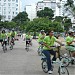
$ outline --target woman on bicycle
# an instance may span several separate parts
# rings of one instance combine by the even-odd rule
[[[54,56],[52,60],[55,61],[56,61],[56,52],[52,50],[50,46],[54,46],[54,42],[56,42],[60,44],[61,45],[63,44],[59,42],[56,38],[55,36],[54,38],[53,31],[51,29],[48,33],[48,36],[45,37],[43,41],[44,45],[43,50],[43,52],[47,59],[48,71],[49,74],[52,74],[53,73],[52,68],[50,55],[52,54]]]

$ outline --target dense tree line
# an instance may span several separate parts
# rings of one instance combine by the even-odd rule
[[[38,32],[43,29],[43,30],[48,31],[50,29],[54,30],[56,32],[61,32],[69,30],[69,26],[70,28],[72,24],[71,25],[71,20],[66,17],[56,16],[54,19],[54,11],[53,10],[48,8],[49,7],[45,7],[43,10],[39,11],[37,11],[37,14],[38,18],[36,18],[32,21],[29,20],[28,15],[26,12],[20,12],[17,16],[13,18],[11,22],[6,21],[4,22],[3,23],[0,18],[0,22],[0,28],[4,27],[5,28],[11,29],[14,28],[14,29],[23,31],[28,32],[29,31],[34,32]]]

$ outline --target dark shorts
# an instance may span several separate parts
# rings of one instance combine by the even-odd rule
[[[26,44],[30,44],[31,40],[26,40]]]

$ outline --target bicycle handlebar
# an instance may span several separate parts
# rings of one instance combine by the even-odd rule
[[[66,46],[64,44],[60,45],[50,46],[51,48],[55,48],[63,46]]]

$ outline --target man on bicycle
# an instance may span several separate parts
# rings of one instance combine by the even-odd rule
[[[54,72],[52,70],[51,59],[50,55],[52,54],[54,56],[52,60],[55,61],[56,61],[56,52],[51,49],[51,46],[54,46],[54,42],[56,42],[60,44],[61,45],[63,44],[59,42],[56,38],[55,36],[54,38],[53,31],[50,30],[48,33],[48,36],[45,37],[43,41],[44,44],[42,45],[44,45],[43,50],[43,52],[47,59],[48,71],[49,74],[52,74]]]
[[[14,46],[15,42],[14,44],[15,36],[15,32],[13,28],[10,36],[11,36],[11,43],[12,41]]]
[[[69,33],[67,34],[69,34],[66,38],[66,49],[70,51],[71,53],[72,51],[72,57],[75,57],[75,45],[73,43],[75,42],[73,34],[74,32],[73,31],[69,31]]]
[[[41,44],[43,43],[43,39],[44,39],[46,35],[44,31],[45,30],[41,30],[41,31],[38,37],[38,43]]]
[[[1,36],[2,40],[2,43],[1,43],[3,47],[4,44],[7,45],[7,36],[5,30],[2,30]]]
[[[29,44],[32,45],[31,40],[32,42],[32,39],[30,33],[29,31],[27,35],[26,33],[26,47],[28,43]]]

